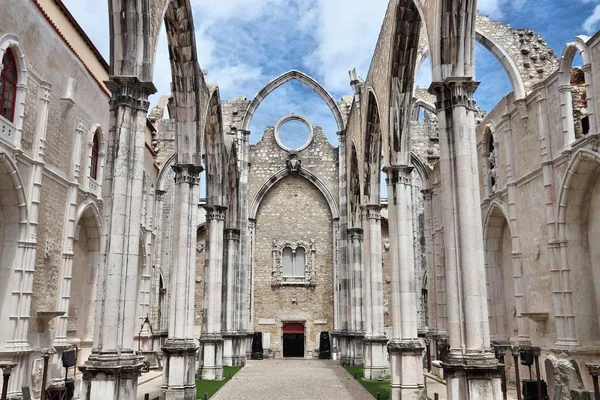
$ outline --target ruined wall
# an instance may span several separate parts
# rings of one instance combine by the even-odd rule
[[[269,191],[262,202],[257,216],[256,225],[254,265],[254,330],[270,334],[271,347],[276,355],[281,355],[282,348],[281,335],[282,323],[286,321],[305,321],[305,356],[316,355],[315,350],[319,348],[318,336],[321,331],[333,332],[333,237],[332,216],[325,198],[314,185],[302,177],[293,175],[285,178]],[[273,241],[279,244],[286,241],[314,243],[316,258],[313,262],[315,277],[315,286],[273,286]]]

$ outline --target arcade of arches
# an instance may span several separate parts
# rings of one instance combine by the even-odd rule
[[[0,14],[0,88],[0,101],[0,325],[0,364],[13,371],[7,394],[20,399],[22,386],[30,386],[33,399],[41,397],[44,356],[49,358],[48,383],[65,378],[60,355],[76,346],[75,396],[89,400],[136,399],[139,371],[145,366],[163,371],[162,399],[196,399],[195,379],[223,380],[223,366],[243,365],[249,357],[333,357],[343,364],[363,366],[365,379],[390,379],[390,399],[425,399],[425,372],[445,380],[448,400],[502,400],[505,379],[513,383],[528,370],[518,359],[521,352],[534,354],[552,398],[570,399],[571,391],[592,390],[592,375],[600,373],[600,249],[593,245],[600,237],[600,161],[596,93],[600,80],[600,35],[575,37],[558,57],[539,35],[527,29],[514,29],[476,13],[476,1],[390,0],[366,79],[351,71],[347,95],[336,101],[314,77],[293,69],[273,79],[253,98],[222,99],[217,85],[206,82],[198,61],[190,0],[109,2],[112,60],[105,62],[60,1],[8,0],[11,8],[44,34],[36,35],[5,13]],[[264,98],[292,80],[311,88],[330,110],[338,131],[328,133],[301,114],[281,115],[266,128],[255,145],[250,143],[250,125]],[[491,51],[507,74],[513,89],[487,114],[475,105],[474,42]],[[167,32],[173,87],[150,108],[154,56],[162,23]],[[428,90],[414,87],[415,76],[429,56],[433,82]],[[293,149],[288,126],[302,125],[307,143]],[[51,47],[65,64],[44,67]],[[66,40],[60,24],[70,24],[74,35]],[[574,379],[566,379],[565,362],[576,371]],[[584,65],[572,65],[578,53]]]

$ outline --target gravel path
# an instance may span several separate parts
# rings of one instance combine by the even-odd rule
[[[316,400],[324,399],[331,400],[373,400],[372,396],[336,361],[326,360],[284,360],[247,361],[246,366],[211,399],[218,400]]]

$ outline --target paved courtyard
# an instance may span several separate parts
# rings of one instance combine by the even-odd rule
[[[280,400],[284,399],[305,400],[324,399],[331,400],[335,399],[346,400],[373,400],[372,396],[340,366],[338,361],[324,360],[265,360],[261,361],[248,361],[245,367],[241,369],[239,373],[212,398],[216,400],[233,400],[237,399],[252,400]]]

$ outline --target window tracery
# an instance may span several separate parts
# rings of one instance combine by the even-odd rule
[[[309,242],[301,241],[284,241],[280,242],[274,239],[272,253],[273,259],[272,282],[272,286],[298,285],[299,286],[316,286],[316,277],[314,265],[315,261],[316,247],[313,239]]]
[[[14,112],[16,97],[16,88],[18,79],[16,62],[12,52],[9,48],[5,53],[2,60],[2,68],[0,71],[0,114],[13,123],[14,117]]]

